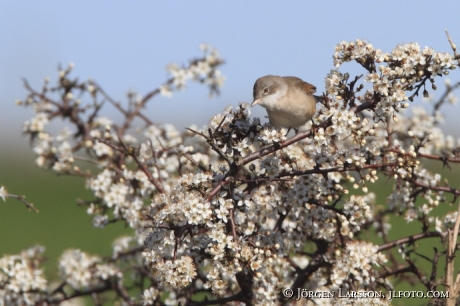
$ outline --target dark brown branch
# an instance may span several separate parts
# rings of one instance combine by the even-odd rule
[[[113,105],[116,109],[126,116],[130,115],[129,114],[129,111],[125,110],[121,105],[120,103],[116,101],[107,94],[99,84],[93,81],[91,83],[95,86],[97,87],[97,91],[99,91],[109,103]],[[142,119],[149,125],[153,125],[154,123],[144,115],[142,113],[138,113],[137,116],[138,116]]]
[[[458,158],[450,158],[442,156],[434,155],[430,154],[418,153],[418,156],[429,159],[438,160],[445,162],[448,161],[446,162],[460,163],[460,159]]]
[[[125,150],[125,152],[132,156],[132,157],[135,161],[139,167],[146,175],[151,183],[155,186],[159,193],[165,193],[165,191],[163,187],[152,175],[146,166],[146,165],[139,161],[135,151],[126,147],[126,146],[122,140],[121,130],[118,130],[118,140]]]
[[[205,134],[194,130],[190,128],[185,128],[195,134],[200,136],[206,139],[207,142],[211,147],[220,157],[226,161],[228,165],[231,165],[231,160],[214,144],[212,136],[211,138],[206,136]]]
[[[381,245],[378,250],[380,252],[394,247],[397,246],[408,243],[414,243],[415,241],[427,238],[438,237],[443,237],[444,235],[443,233],[435,232],[426,232],[418,234],[399,239],[395,241]]]

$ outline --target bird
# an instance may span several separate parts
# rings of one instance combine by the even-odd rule
[[[277,129],[284,128],[293,129],[297,129],[307,123],[313,116],[316,110],[316,102],[320,101],[320,97],[314,95],[316,88],[314,85],[308,83],[297,77],[289,76],[284,77],[273,75],[267,75],[257,79],[253,88],[253,101],[251,106],[259,105],[265,108],[268,114],[270,123]]]

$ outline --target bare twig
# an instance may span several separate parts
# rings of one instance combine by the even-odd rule
[[[162,185],[154,178],[149,170],[148,170],[147,166],[138,159],[136,152],[126,147],[126,146],[122,140],[121,135],[121,130],[118,130],[118,139],[120,143],[128,154],[130,154],[135,161],[139,167],[146,175],[150,182],[155,186],[159,193],[165,193],[165,191]]]
[[[453,51],[455,58],[455,59],[460,60],[460,56],[457,53],[457,49],[456,44],[454,44],[447,29],[445,29],[446,35],[449,42]],[[460,65],[460,62],[459,63]]]
[[[406,237],[381,245],[378,249],[379,252],[404,244],[409,243],[414,243],[415,241],[427,238],[439,237],[443,237],[443,234],[438,232],[425,232],[423,233],[422,233]]]
[[[116,101],[107,94],[99,84],[93,81],[91,81],[92,84],[97,87],[97,91],[101,93],[107,101],[111,104],[119,111],[126,116],[130,115],[129,114],[129,111],[124,109],[119,102]],[[141,113],[138,113],[138,116],[142,119],[149,125],[153,125],[154,124],[151,120]]]
[[[7,194],[6,197],[13,198],[18,200],[25,204],[25,205],[27,208],[32,210],[36,212],[37,213],[39,212],[37,208],[34,207],[33,203],[31,203],[25,200],[25,196],[12,194]]]
[[[449,296],[447,300],[447,306],[452,306],[456,305],[456,301],[459,294],[460,284],[456,281],[454,283],[454,277],[457,279],[454,275],[455,273],[454,261],[455,257],[455,253],[457,244],[457,240],[460,223],[460,203],[458,204],[456,220],[453,229],[448,229],[448,236],[447,234],[448,241],[446,259],[446,288],[449,292]]]

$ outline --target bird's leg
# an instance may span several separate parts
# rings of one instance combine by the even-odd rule
[[[285,135],[286,138],[289,133],[291,129],[291,127],[289,127],[286,134]]]
[[[316,134],[318,126],[316,125],[313,119],[314,118],[311,118],[312,126],[311,131],[312,129],[312,135],[314,136]]]

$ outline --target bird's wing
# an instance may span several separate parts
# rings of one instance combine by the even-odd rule
[[[316,87],[313,85],[308,83],[297,77],[287,76],[289,77],[284,77],[284,79],[291,81],[297,88],[303,91],[307,94],[309,95],[313,95],[316,91]]]

